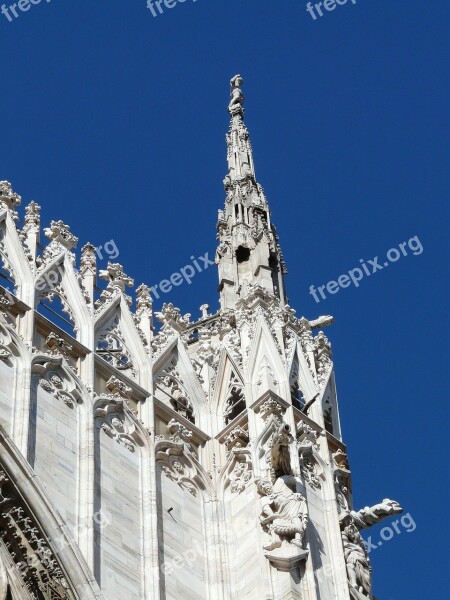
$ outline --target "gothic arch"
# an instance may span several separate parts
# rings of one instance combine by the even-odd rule
[[[245,390],[245,384],[240,369],[228,352],[227,348],[222,348],[211,405],[212,410],[216,412],[222,425],[218,428],[223,428],[246,409]]]
[[[266,390],[270,389],[276,392],[280,396],[284,398],[289,398],[289,388],[286,371],[274,340],[266,322],[262,317],[259,317],[251,345],[246,369],[247,373],[247,380],[251,382],[254,396],[254,400],[261,396]]]
[[[37,307],[42,300],[47,300],[51,303],[56,295],[61,302],[63,312],[67,314],[74,325],[74,335],[76,339],[86,346],[91,348],[91,317],[85,298],[74,270],[71,254],[61,250],[54,259],[43,263],[36,273],[35,282],[35,306]]]
[[[36,561],[37,568],[26,572],[31,573],[30,586],[38,585],[36,571],[46,573],[46,579],[65,591],[64,600],[102,600],[102,595],[85,561],[73,540],[64,521],[53,507],[41,482],[3,428],[0,425],[0,476],[3,502],[2,515],[9,515],[10,525],[26,540],[21,547],[21,560],[25,560],[26,556]],[[48,558],[44,561],[41,554],[35,552],[35,548],[43,548]],[[10,510],[8,510],[9,498],[14,498]],[[20,560],[19,556],[11,557],[12,562]],[[22,520],[24,514],[29,520]]]
[[[33,296],[33,278],[29,262],[25,253],[24,247],[19,237],[18,231],[8,211],[0,209],[0,249],[6,261],[6,267],[15,283],[16,294],[22,301],[31,307]]]
[[[123,294],[117,294],[116,298],[98,314],[95,324],[95,345],[97,353],[114,367],[124,372],[129,377],[138,381],[143,388],[151,388],[151,362],[144,345],[140,332],[136,326]]]
[[[204,391],[198,379],[191,361],[180,338],[177,336],[168,345],[158,358],[153,367],[153,374],[155,385],[158,385],[158,378],[160,382],[167,376],[171,379],[171,371],[173,375],[172,380],[172,387],[175,393],[168,395],[173,395],[173,399],[176,403],[178,396],[181,400],[181,404],[185,404],[186,398],[192,409],[194,421],[190,420],[196,424],[200,428],[204,427],[210,408]],[[166,381],[170,385],[171,381]],[[170,403],[174,409],[173,403]]]

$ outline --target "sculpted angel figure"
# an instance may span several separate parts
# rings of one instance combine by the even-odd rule
[[[296,478],[290,475],[285,475],[278,478],[273,486],[269,480],[260,480],[256,486],[261,497],[261,512],[260,519],[261,523],[271,536],[271,540],[263,549],[272,550],[287,544],[301,548],[308,520],[306,501],[302,494],[296,492]]]

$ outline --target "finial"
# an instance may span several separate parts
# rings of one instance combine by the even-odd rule
[[[17,214],[16,207],[20,205],[21,201],[21,197],[13,191],[11,183],[7,181],[0,181],[0,206],[2,204],[8,208],[14,221],[18,220],[18,216]]]
[[[86,272],[96,273],[96,248],[90,243],[86,243],[81,250],[80,271],[83,274],[88,273]]]
[[[243,114],[244,96],[242,92],[241,87],[243,83],[243,79],[241,75],[237,74],[230,80],[231,92],[231,97],[230,102],[228,108],[229,112],[232,116],[239,113]]]
[[[25,207],[25,215],[23,231],[27,233],[30,232],[38,233],[40,229],[40,214],[41,208],[36,202],[32,201]]]

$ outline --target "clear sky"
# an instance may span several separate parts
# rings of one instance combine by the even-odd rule
[[[405,528],[371,552],[375,592],[382,600],[442,599],[449,580],[440,555],[448,545],[448,495],[443,479],[448,471],[448,340],[449,121],[448,49],[450,6],[449,0],[356,0],[312,18],[302,0],[187,0],[153,17],[144,0],[43,0],[15,18],[0,13],[0,44],[2,60],[0,179],[9,179],[26,203],[33,199],[43,205],[43,225],[56,218],[69,224],[82,243],[104,244],[113,239],[126,272],[139,282],[155,285],[199,256],[214,254],[217,210],[223,206],[229,78],[238,72],[245,78],[246,120],[251,136],[258,179],[266,191],[289,272],[287,283],[289,299],[298,316],[335,315],[336,323],[325,331],[333,344],[344,439],[348,446],[357,508],[391,497],[399,501],[417,526],[408,533]],[[202,303],[217,309],[217,271],[214,265],[155,302],[171,301],[197,318]],[[308,291],[362,266],[362,258],[368,269],[357,286],[336,288],[318,303]],[[372,273],[375,255],[383,266],[387,251],[417,236],[396,261]],[[373,541],[380,541],[380,527],[371,532]]]

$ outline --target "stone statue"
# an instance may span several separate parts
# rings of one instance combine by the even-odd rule
[[[301,549],[304,535],[308,520],[306,502],[302,494],[296,492],[296,478],[290,475],[283,475],[277,479],[273,486],[269,480],[260,480],[256,486],[261,497],[261,513],[260,518],[261,524],[271,537],[270,543],[263,547],[266,551],[290,545]]]
[[[363,540],[356,526],[352,522],[343,529],[342,535],[343,545],[348,577],[350,585],[359,592],[371,599],[371,570],[370,563]]]
[[[244,97],[242,92],[241,87],[243,83],[243,78],[239,75],[237,75],[232,78],[230,82],[231,88],[231,99],[229,105],[229,112],[236,108],[241,108],[244,103]]]
[[[363,538],[360,534],[360,530],[368,528],[390,516],[404,512],[398,502],[385,498],[382,502],[371,507],[365,507],[358,511],[349,511],[345,517],[341,520],[341,532],[349,583],[351,587],[364,596],[372,599],[371,590],[371,569],[367,551]]]
[[[291,468],[289,448],[289,444],[293,442],[293,437],[290,433],[290,426],[283,422],[278,428],[274,434],[270,448],[270,455],[271,475],[273,483],[278,477],[285,475],[291,475]]]

